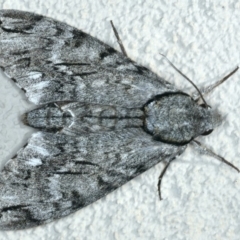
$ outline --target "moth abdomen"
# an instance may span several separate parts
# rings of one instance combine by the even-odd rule
[[[64,131],[67,133],[76,135],[78,134],[94,132],[120,130],[126,128],[142,128],[143,126],[144,113],[141,109],[133,108],[127,108],[105,105],[81,103],[77,102],[62,104],[47,104],[39,108],[33,110],[25,114],[23,118],[23,121],[25,124],[35,128],[50,132]]]
[[[72,121],[73,116],[68,112],[64,112],[56,105],[52,104],[48,104],[43,107],[35,109],[23,115],[22,119],[23,119],[24,124],[25,124],[34,128],[35,128],[51,132],[56,132],[61,130],[65,126],[69,125]]]

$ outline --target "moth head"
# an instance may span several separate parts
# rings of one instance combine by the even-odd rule
[[[211,133],[215,127],[221,123],[221,118],[219,114],[215,111],[208,107],[202,105],[198,105],[190,96],[184,93],[179,92],[177,93],[167,93],[158,96],[146,104],[145,103],[144,110],[145,116],[144,129],[149,133],[153,135],[154,139],[159,141],[181,145],[183,145],[188,143],[195,138],[200,135],[207,135]]]

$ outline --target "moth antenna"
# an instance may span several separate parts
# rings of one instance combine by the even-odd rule
[[[211,92],[217,87],[223,83],[233,75],[239,68],[238,65],[236,68],[227,75],[215,83],[205,88],[204,93],[203,91],[203,95],[205,95]],[[200,100],[200,96],[196,98],[196,99],[194,100],[198,102]]]
[[[194,140],[192,141],[197,144],[200,149],[204,151],[204,152],[210,156],[211,156],[223,162],[233,168],[237,171],[240,172],[239,168],[238,168],[228,161],[222,157],[216,154],[211,150],[198,141]]]
[[[128,57],[127,53],[122,42],[118,33],[111,19],[110,21],[111,25],[114,32],[114,34],[120,47],[123,54],[124,55],[127,57]]]
[[[187,80],[193,85],[199,94],[204,103],[205,106],[208,107],[210,106],[206,103],[206,102],[201,92],[195,84],[184,74],[168,59],[165,55],[160,53],[160,55],[162,55],[175,70]]]
[[[162,179],[164,175],[165,174],[167,169],[169,166],[171,162],[172,161],[167,162],[158,179],[158,185],[157,183],[159,196],[160,202],[162,200],[161,191],[161,185]]]

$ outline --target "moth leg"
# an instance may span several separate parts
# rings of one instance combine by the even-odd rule
[[[169,166],[171,162],[172,161],[167,162],[158,179],[158,185],[157,183],[159,196],[160,202],[162,200],[161,191],[161,185],[162,179],[164,175],[165,174],[167,169]]]
[[[233,168],[237,171],[240,172],[239,168],[238,168],[228,161],[222,157],[216,154],[211,150],[205,146],[200,143],[199,141],[193,140],[193,142],[197,145],[196,147],[202,152],[219,160],[220,161],[221,161]]]
[[[128,57],[127,53],[122,42],[118,33],[112,21],[112,19],[110,22],[116,38],[119,45],[124,56],[125,55],[127,57]]]
[[[208,86],[202,89],[202,91],[201,91],[203,95],[206,95],[213,91],[214,89],[223,83],[233,75],[239,68],[238,65],[236,68],[227,75],[215,83]],[[200,97],[198,93],[193,94],[197,97],[194,97],[194,99],[197,103],[200,99]]]

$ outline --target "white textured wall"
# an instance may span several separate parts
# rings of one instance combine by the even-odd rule
[[[162,187],[163,201],[159,201],[156,187],[158,177],[163,165],[159,164],[101,200],[69,216],[46,225],[31,229],[18,231],[0,232],[0,240],[41,239],[53,240],[58,239],[66,240],[81,239],[164,239],[168,240],[189,239],[199,240],[214,239],[224,239],[236,240],[240,239],[240,174],[227,166],[209,157],[200,155],[190,146],[171,166],[164,178]],[[240,63],[240,1],[206,1],[197,1],[177,0],[172,3],[162,0],[66,0],[37,0],[0,0],[0,8],[26,10],[45,15],[68,23],[85,31],[118,49],[118,47],[108,20],[113,20],[121,36],[130,57],[139,63],[149,68],[180,88],[191,93],[192,88],[178,73],[163,60],[159,53],[164,53],[189,77],[200,87],[204,86],[222,77]],[[239,167],[240,167],[240,123],[239,119],[240,113],[240,71],[227,82],[214,91],[207,99],[210,105],[224,116],[224,123],[209,136],[198,139]],[[20,115],[29,109],[34,107],[26,101],[23,93],[6,77],[0,74],[0,152],[2,165],[26,142],[31,133],[31,129],[23,125],[20,120]]]

